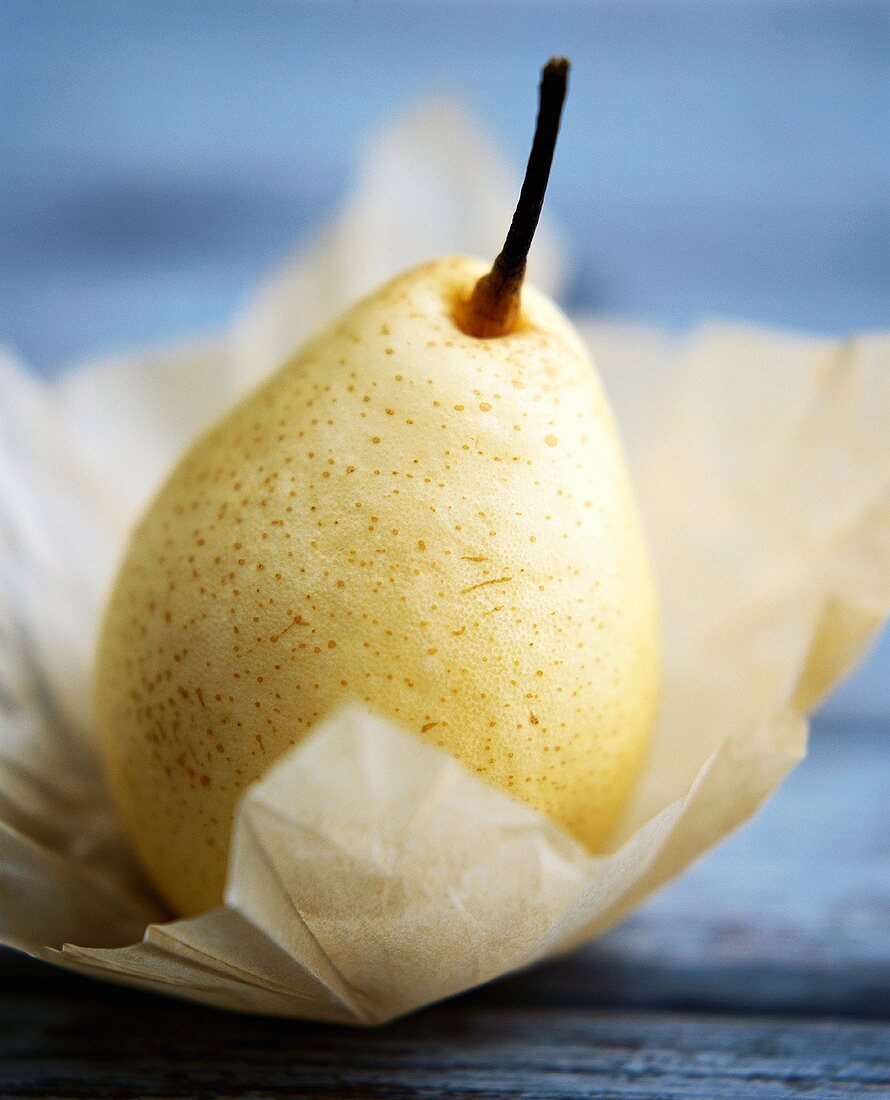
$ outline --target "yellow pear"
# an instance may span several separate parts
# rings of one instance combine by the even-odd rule
[[[656,706],[658,659],[655,599],[641,531],[614,422],[587,353],[566,318],[543,296],[513,280],[477,260],[454,256],[407,272],[350,309],[191,447],[134,532],[105,616],[97,664],[97,712],[111,783],[125,826],[150,878],[175,911],[191,915],[221,902],[230,830],[239,797],[280,757],[341,704],[356,700],[457,757],[471,772],[545,813],[594,851],[605,843],[640,771]],[[497,332],[499,285],[506,285],[502,335],[476,335],[480,327]]]

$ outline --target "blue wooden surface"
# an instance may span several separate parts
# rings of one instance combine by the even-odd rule
[[[44,374],[93,354],[200,333],[223,323],[259,279],[337,207],[363,145],[376,129],[429,91],[456,94],[475,110],[519,165],[527,153],[534,73],[548,52],[568,52],[575,62],[572,95],[549,205],[571,245],[570,305],[679,326],[715,314],[831,334],[890,324],[890,3],[777,0],[469,3],[356,3],[0,0],[0,338]],[[813,754],[758,819],[589,950],[397,1026],[385,1040],[233,1018],[114,991],[0,957],[0,1091],[4,1095],[442,1095],[527,1096],[785,1096],[880,1096],[890,1089],[887,1019],[890,990],[890,889],[886,779],[890,765],[890,642],[884,644],[868,666],[835,700],[817,732]],[[124,1017],[130,1029],[120,1052],[109,1049]]]
[[[829,333],[890,325],[890,5],[880,1],[756,0],[579,2],[308,3],[253,0],[127,1],[2,0],[0,7],[0,130],[4,184],[0,213],[4,258],[0,278],[0,334],[45,370],[78,355],[203,330],[224,320],[253,281],[336,206],[363,145],[377,128],[423,96],[454,93],[474,109],[520,165],[527,154],[536,70],[550,51],[568,52],[575,62],[572,90],[548,207],[567,229],[573,252],[573,303],[680,325],[714,312]]]

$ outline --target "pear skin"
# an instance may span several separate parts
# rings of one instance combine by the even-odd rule
[[[465,335],[453,317],[488,265],[456,256],[413,269],[363,300],[305,347],[189,449],[132,535],[104,620],[97,662],[96,709],[111,785],[131,842],[159,892],[179,914],[196,914],[221,903],[233,814],[243,792],[339,705],[357,701],[452,754],[480,779],[530,804],[596,852],[605,846],[641,770],[655,714],[659,676],[656,602],[645,547],[618,434],[594,369],[575,331],[549,299],[526,287],[518,330],[491,340]]]

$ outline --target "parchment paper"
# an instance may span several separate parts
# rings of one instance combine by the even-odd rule
[[[856,663],[890,608],[890,336],[820,341],[738,327],[708,327],[678,341],[651,331],[581,322],[624,432],[660,588],[666,685],[651,758],[609,853],[593,859],[550,822],[466,772],[446,754],[360,709],[333,714],[245,796],[235,825],[225,907],[190,920],[168,920],[128,854],[103,784],[90,718],[90,667],[99,614],[128,529],[186,442],[324,321],[390,274],[436,254],[463,250],[493,256],[510,217],[517,182],[459,110],[440,104],[416,112],[371,147],[354,197],[316,244],[273,279],[227,333],[205,343],[82,366],[51,385],[36,381],[8,355],[0,365],[0,941],[69,969],[232,1009],[370,1026],[579,944],[609,926],[754,812],[805,752],[807,711]],[[561,259],[546,226],[533,252],[532,279],[551,294],[559,292]]]

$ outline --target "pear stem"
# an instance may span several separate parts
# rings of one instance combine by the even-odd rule
[[[470,298],[463,306],[459,319],[460,327],[470,335],[483,338],[498,337],[514,331],[520,321],[521,295],[528,254],[538,223],[549,178],[568,82],[570,62],[564,57],[552,57],[543,68],[539,88],[539,105],[534,138],[519,198],[503,248],[493,263],[491,271],[478,280]]]

